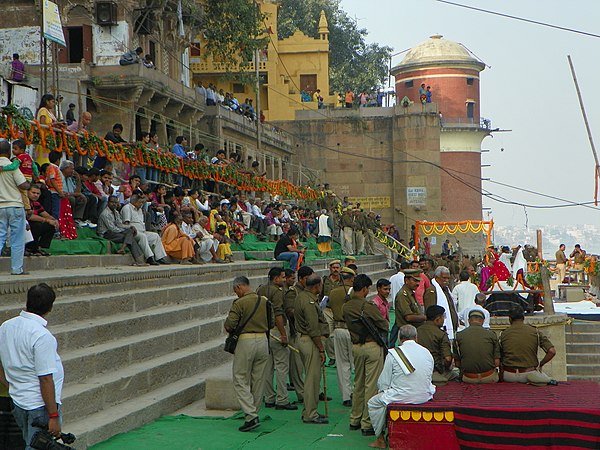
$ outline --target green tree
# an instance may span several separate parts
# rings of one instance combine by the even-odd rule
[[[330,83],[330,90],[342,92],[350,88],[357,92],[364,91],[372,91],[382,86],[383,82],[388,75],[388,63],[392,49],[375,43],[367,44],[365,40],[368,33],[366,29],[358,28],[356,23],[345,11],[341,9],[339,0],[283,0],[278,19],[278,34],[280,39],[288,37],[298,30],[309,36],[317,37],[318,31],[318,24],[321,10],[325,11],[329,26],[330,54],[330,65],[329,69]]]
[[[229,69],[233,70],[239,66],[243,70],[253,59],[256,50],[265,46],[268,38],[264,38],[264,16],[257,8],[256,3],[252,0],[205,0],[201,3],[203,7],[202,15],[203,19],[202,28],[206,41],[206,52],[212,56],[214,60],[222,63]]]

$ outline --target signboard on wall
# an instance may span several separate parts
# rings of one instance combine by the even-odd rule
[[[426,206],[427,196],[427,187],[407,187],[407,206]]]
[[[356,204],[360,202],[361,208],[370,210],[375,209],[389,208],[391,205],[391,197],[387,196],[377,196],[375,197],[349,197],[348,200],[350,204]]]
[[[45,38],[58,44],[66,47],[66,43],[63,31],[58,5],[55,3],[48,0],[43,0],[43,34]]]

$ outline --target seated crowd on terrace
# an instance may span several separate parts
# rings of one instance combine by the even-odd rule
[[[153,167],[139,166],[109,160],[104,156],[88,157],[75,153],[69,158],[63,152],[46,151],[38,145],[33,159],[27,152],[27,146],[22,139],[12,141],[12,163],[1,168],[2,171],[21,170],[30,185],[22,194],[29,229],[31,233],[24,251],[25,256],[47,255],[53,239],[76,239],[81,228],[95,229],[98,236],[114,242],[116,251],[122,254],[128,247],[138,265],[169,263],[173,261],[183,263],[232,262],[231,242],[240,242],[247,233],[257,234],[261,240],[275,241],[294,224],[306,236],[316,232],[315,217],[313,211],[260,198],[253,193],[236,190],[234,186],[211,180],[193,180],[176,173],[168,173]],[[258,161],[254,161],[247,170],[241,163],[239,154],[231,153],[227,159],[225,150],[219,150],[212,156],[206,152],[203,144],[196,144],[193,151],[189,151],[187,138],[179,135],[170,151],[182,159],[201,161],[209,165],[234,167],[238,171],[262,178],[266,173],[260,170]],[[156,133],[141,133],[142,145],[160,152],[170,152],[160,148]],[[124,126],[116,123],[104,138],[109,141],[129,145],[121,135]],[[49,95],[43,100],[47,108],[51,108],[53,102]],[[91,122],[91,114],[81,119],[84,126]],[[60,126],[53,118],[44,123]],[[77,122],[73,122],[73,131],[79,130]]]

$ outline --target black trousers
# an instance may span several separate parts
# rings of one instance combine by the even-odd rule
[[[26,245],[26,249],[32,251],[37,251],[40,247],[45,249],[49,248],[53,238],[55,232],[55,228],[51,225],[47,223],[33,221],[29,223],[30,227],[34,240]]]

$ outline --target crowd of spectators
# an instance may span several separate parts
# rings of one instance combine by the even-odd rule
[[[215,106],[219,105],[249,119],[249,120],[254,121],[259,118],[253,104],[253,100],[249,98],[245,98],[244,102],[240,103],[233,93],[226,92],[222,89],[218,89],[214,84],[210,83],[205,87],[201,81],[195,88],[195,89],[198,94],[205,99],[205,104],[208,106]]]

